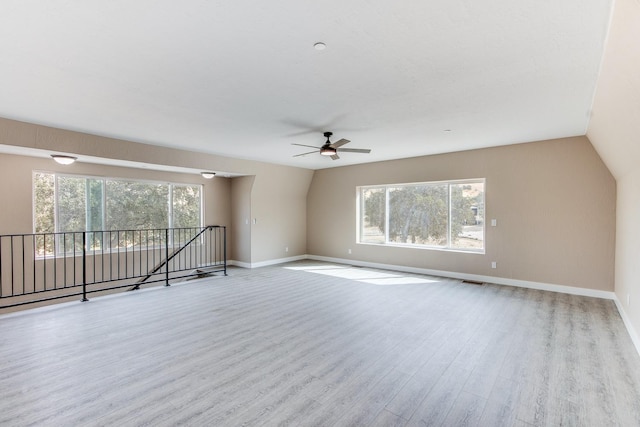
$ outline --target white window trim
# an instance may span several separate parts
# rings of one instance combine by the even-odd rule
[[[167,228],[172,228],[173,216],[173,191],[174,187],[179,186],[185,187],[192,186],[196,186],[200,187],[200,227],[204,227],[204,185],[197,183],[185,183],[156,180],[141,179],[120,177],[103,176],[99,176],[80,174],[73,174],[63,173],[41,170],[32,170],[32,184],[33,178],[38,173],[54,175],[54,198],[56,201],[54,204],[54,222],[55,232],[58,233],[59,204],[57,202],[58,192],[58,178],[63,177],[102,180],[103,186],[101,206],[103,214],[105,214],[107,192],[106,185],[106,181],[115,181],[154,184],[161,184],[169,186],[168,209],[168,219],[169,223]],[[33,190],[32,199],[32,221],[33,233],[36,233],[35,225],[35,193]],[[106,220],[106,218],[103,218],[103,228]]]
[[[486,238],[486,178],[474,178],[470,179],[450,180],[421,182],[399,183],[356,186],[356,245],[360,245],[382,247],[392,247],[425,250],[431,250],[470,254],[485,254],[487,245]],[[393,187],[397,187],[421,185],[441,185],[447,183],[449,191],[449,199],[447,225],[448,230],[447,235],[447,246],[440,246],[418,245],[417,244],[389,242],[389,215],[385,214],[385,243],[365,242],[361,241],[362,230],[364,226],[361,221],[364,208],[364,201],[361,196],[363,190],[379,188],[385,190],[385,212],[389,212],[389,189]],[[483,183],[483,195],[484,215],[482,231],[482,238],[483,246],[481,249],[468,248],[457,248],[451,247],[451,219],[452,215],[451,208],[451,185],[477,184]]]

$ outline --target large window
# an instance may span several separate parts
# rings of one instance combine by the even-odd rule
[[[200,227],[202,223],[202,185],[190,185],[79,176],[57,174],[45,172],[35,172],[33,177],[34,199],[34,228],[36,233],[67,232],[113,230],[132,230],[189,227]]]
[[[358,187],[358,243],[405,245],[434,248],[483,252],[484,248],[484,179],[460,181],[421,183]]]

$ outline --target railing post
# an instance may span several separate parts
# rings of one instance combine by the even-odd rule
[[[87,243],[86,236],[86,231],[83,231],[82,233],[83,247],[82,245],[83,251],[82,263],[83,275],[83,296],[82,301],[84,302],[88,301],[88,299],[86,295],[87,275],[86,254]],[[74,250],[75,252],[75,247]]]
[[[227,246],[226,242],[227,238],[226,233],[226,226],[222,226],[223,233],[223,237],[224,243],[223,241],[224,265],[224,275],[227,276]]]
[[[170,286],[169,281],[169,228],[165,229],[165,258],[167,259],[165,275],[165,286]]]

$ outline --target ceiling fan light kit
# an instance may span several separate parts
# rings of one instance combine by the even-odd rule
[[[335,155],[337,154],[337,150],[334,148],[327,146],[323,146],[320,150],[320,154],[324,156],[330,156]]]

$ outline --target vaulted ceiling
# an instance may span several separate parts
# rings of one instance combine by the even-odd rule
[[[238,1],[170,0],[105,1],[55,0],[3,0],[0,16],[0,116],[40,124],[152,144],[313,169],[586,134],[609,23],[612,0],[522,0],[458,0],[431,2],[412,0]],[[372,148],[371,154],[344,153],[335,161],[315,153],[299,157],[293,155],[310,151],[293,143],[320,147],[324,130],[352,141],[346,148]],[[318,41],[327,45],[323,51],[313,48]]]

